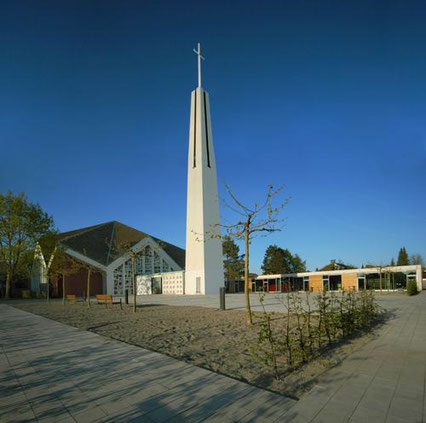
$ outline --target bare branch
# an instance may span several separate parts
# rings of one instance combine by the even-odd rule
[[[239,210],[233,207],[223,199],[221,199],[221,201],[224,207],[225,207],[242,216],[246,216],[246,213]]]
[[[234,194],[231,190],[229,186],[230,185],[225,185],[225,187],[227,191],[235,203],[247,214],[247,212],[249,212],[253,213],[253,210],[243,204],[236,198]]]
[[[230,205],[224,199],[222,202],[226,208],[241,216],[236,223],[214,225],[223,228],[226,232],[225,236],[221,235],[220,231],[210,232],[210,237],[217,238],[226,239],[226,237],[245,241],[245,266],[244,270],[245,278],[245,296],[247,316],[247,324],[252,324],[252,317],[250,305],[249,290],[249,248],[251,243],[251,239],[257,234],[263,234],[267,235],[271,233],[281,231],[281,227],[277,225],[285,220],[279,218],[280,213],[288,203],[288,199],[279,205],[274,207],[272,203],[273,198],[283,190],[283,185],[276,189],[272,185],[268,185],[266,195],[264,202],[260,205],[256,202],[253,207],[249,207],[243,203],[237,198],[228,185],[225,185],[226,190],[233,201],[234,205]],[[202,240],[204,240],[204,234],[200,234]]]

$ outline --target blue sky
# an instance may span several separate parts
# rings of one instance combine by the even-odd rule
[[[283,231],[252,242],[252,270],[259,271],[265,249],[271,242],[299,253],[312,270],[336,258],[359,266],[368,262],[387,263],[404,244],[409,254],[419,253],[426,257],[426,54],[426,4],[419,1],[343,1],[228,2],[118,1],[3,1],[0,22],[0,143],[1,147],[0,190],[23,191],[53,216],[59,229],[63,231],[115,219],[183,247],[185,243],[186,174],[190,92],[196,85],[196,58],[192,50],[200,40],[205,57],[202,82],[210,94],[220,192],[226,182],[247,203],[260,200],[268,183],[287,186],[283,194],[292,198],[284,213],[286,223]]]

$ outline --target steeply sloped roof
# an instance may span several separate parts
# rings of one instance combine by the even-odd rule
[[[103,265],[107,266],[125,253],[125,245],[133,246],[144,238],[149,237],[156,241],[160,246],[181,268],[185,268],[185,250],[116,221],[104,223],[71,231],[62,233],[59,236],[61,244]]]

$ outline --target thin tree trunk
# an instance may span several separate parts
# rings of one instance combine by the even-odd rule
[[[250,304],[249,289],[249,230],[248,225],[246,225],[245,230],[245,293],[246,315],[246,321],[247,325],[251,325],[253,324]]]
[[[65,275],[62,275],[62,285],[63,295],[62,302],[64,306],[65,304],[65,300],[66,296],[65,289]]]
[[[11,279],[10,274],[11,273],[7,272],[6,281],[6,287],[5,298],[8,299],[10,298],[11,290]]]
[[[133,312],[136,313],[136,290],[135,271],[135,258],[132,254],[131,261],[132,280],[133,294]]]
[[[47,277],[46,294],[46,302],[49,303],[50,299],[50,289],[49,276]]]
[[[89,309],[91,307],[90,298],[90,284],[91,268],[88,269],[87,282],[87,297],[88,305]]]

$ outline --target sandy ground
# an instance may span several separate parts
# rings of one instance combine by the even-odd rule
[[[224,311],[199,307],[191,307],[156,305],[148,305],[138,306],[137,313],[133,313],[131,306],[124,306],[122,311],[119,305],[109,306],[93,304],[90,310],[85,303],[68,304],[64,306],[56,301],[49,304],[44,303],[32,304],[16,304],[15,307],[85,330],[89,330],[99,334],[162,353],[187,362],[252,384],[282,394],[297,398],[316,382],[316,378],[326,370],[339,362],[370,339],[375,333],[358,337],[340,343],[310,363],[288,374],[282,374],[282,381],[275,380],[270,369],[253,357],[246,343],[255,339],[255,330],[245,327],[245,312],[232,310]],[[283,324],[283,316],[274,312],[274,325]]]

